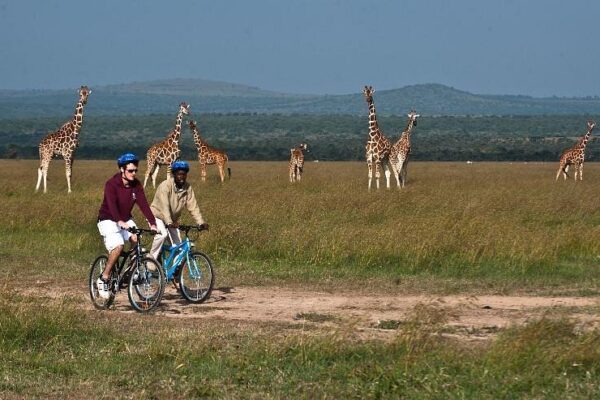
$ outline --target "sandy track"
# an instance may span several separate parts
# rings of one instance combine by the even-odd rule
[[[376,329],[382,326],[381,321],[403,321],[415,313],[415,307],[425,305],[430,309],[443,311],[448,332],[473,339],[491,337],[504,328],[514,325],[521,325],[531,320],[543,317],[566,317],[574,320],[582,330],[600,327],[599,298],[593,297],[484,296],[417,296],[395,295],[355,295],[351,292],[331,293],[272,287],[254,287],[216,288],[207,303],[197,305],[189,304],[182,298],[173,286],[169,284],[157,314],[176,319],[219,319],[249,323],[314,324],[325,328],[351,324],[358,331],[364,332],[389,333],[390,329]],[[85,288],[72,288],[61,294],[47,292],[48,297],[76,296],[85,299],[82,303],[92,308]],[[133,313],[125,292],[121,290],[115,302],[116,312]]]

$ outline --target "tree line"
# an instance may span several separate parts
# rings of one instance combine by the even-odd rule
[[[412,133],[412,159],[430,161],[556,161],[563,149],[571,146],[586,132],[586,120],[600,120],[598,115],[545,116],[433,116],[422,115]],[[202,135],[212,146],[226,150],[231,160],[286,160],[289,156],[289,149],[304,141],[309,144],[311,152],[307,154],[307,160],[339,161],[344,160],[364,160],[364,147],[368,131],[367,117],[354,115],[333,115],[236,113],[220,114],[216,113],[191,116],[196,120]],[[77,155],[77,159],[111,159],[123,151],[132,151],[143,157],[149,146],[162,140],[173,127],[175,115],[154,114],[143,116],[85,116]],[[0,119],[0,158],[38,158],[38,142],[46,135],[61,126],[65,119],[53,117]],[[406,116],[382,115],[377,118],[384,135],[393,142],[397,140],[406,125]],[[184,119],[181,141],[182,158],[195,159],[195,149],[191,133]],[[600,157],[600,143],[592,136],[586,156],[590,161]]]

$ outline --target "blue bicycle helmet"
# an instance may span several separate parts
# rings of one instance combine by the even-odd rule
[[[189,165],[186,161],[178,160],[176,161],[174,161],[171,166],[171,172],[174,174],[176,171],[181,170],[185,171],[186,173],[189,172]]]
[[[117,163],[119,167],[122,167],[130,163],[133,163],[137,165],[139,162],[139,160],[137,156],[131,153],[126,153],[122,155],[117,159]]]

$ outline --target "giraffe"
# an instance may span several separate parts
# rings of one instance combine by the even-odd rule
[[[308,145],[305,143],[301,143],[300,145],[290,150],[289,173],[289,178],[291,183],[301,180],[301,176],[303,171],[304,159],[304,155],[303,151],[308,151]]]
[[[408,121],[406,129],[402,133],[400,138],[392,147],[390,153],[390,162],[393,173],[396,179],[398,188],[404,188],[406,180],[408,161],[411,149],[410,137],[413,127],[417,125],[417,119],[420,115],[413,110],[408,115]]]
[[[56,131],[43,138],[39,145],[39,149],[40,165],[38,169],[38,178],[35,191],[39,190],[42,179],[44,188],[42,192],[47,193],[47,174],[50,162],[54,156],[62,156],[65,162],[65,167],[68,190],[68,194],[72,192],[71,187],[71,175],[74,158],[74,153],[79,144],[79,133],[81,129],[83,121],[83,110],[88,98],[92,91],[86,86],[81,86],[79,90],[79,100],[75,108],[75,112],[73,118],[69,121],[65,123]]]
[[[568,169],[570,165],[574,165],[575,171],[574,178],[577,182],[577,177],[579,172],[579,180],[582,180],[583,166],[586,146],[589,139],[595,126],[595,121],[587,121],[587,133],[581,138],[580,138],[576,145],[566,150],[561,154],[559,168],[556,175],[556,182],[558,179],[562,171],[564,180],[566,180],[568,175]]]
[[[368,188],[371,189],[373,173],[373,163],[375,167],[375,174],[377,189],[379,189],[380,170],[382,165],[384,166],[388,189],[390,186],[390,173],[388,165],[389,160],[388,158],[391,147],[391,143],[383,134],[379,128],[377,120],[373,96],[374,91],[372,86],[365,86],[363,92],[369,108],[369,138],[366,145],[366,158],[368,166]]]
[[[221,182],[223,182],[225,178],[225,169],[228,162],[228,155],[223,151],[210,146],[207,142],[203,140],[195,121],[189,120],[188,124],[193,134],[194,140],[197,150],[201,173],[201,177],[202,181],[206,181],[206,165],[217,165]],[[228,177],[231,178],[231,171],[229,167],[227,167]]]
[[[181,132],[181,127],[183,115],[189,115],[189,106],[186,102],[181,102],[179,108],[174,129],[169,132],[164,140],[151,146],[148,150],[146,155],[147,167],[145,174],[144,184],[144,188],[146,187],[147,181],[150,175],[152,175],[152,182],[154,189],[156,186],[156,179],[161,165],[167,165],[167,180],[170,176],[170,167],[171,163],[179,158],[180,153],[179,144],[179,140]]]

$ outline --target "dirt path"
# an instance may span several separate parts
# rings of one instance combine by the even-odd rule
[[[380,336],[394,332],[389,328],[413,315],[417,306],[424,305],[430,310],[443,312],[447,334],[473,339],[483,339],[492,337],[499,331],[509,326],[523,324],[530,320],[543,317],[567,317],[573,319],[582,330],[600,327],[599,298],[593,297],[484,296],[416,296],[394,295],[354,295],[350,293],[328,293],[272,287],[252,287],[216,288],[208,302],[198,305],[192,305],[183,300],[173,286],[169,285],[157,313],[166,317],[182,319],[207,319],[216,318],[247,323],[314,324],[324,328],[337,326],[341,324],[352,325],[359,333]],[[125,292],[120,292],[115,302],[117,311],[126,313],[133,312],[128,302]],[[92,307],[84,288],[71,288],[63,296],[81,296],[84,303]],[[59,297],[57,293],[47,292],[48,297]]]

